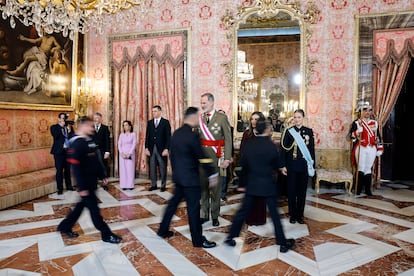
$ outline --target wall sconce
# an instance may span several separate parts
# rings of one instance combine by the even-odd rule
[[[83,116],[86,116],[88,112],[88,106],[90,102],[94,99],[95,95],[95,89],[91,87],[91,83],[90,79],[84,78],[83,77],[80,81],[80,86],[77,87],[77,98],[75,112],[76,119]]]

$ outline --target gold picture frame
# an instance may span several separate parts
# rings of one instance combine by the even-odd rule
[[[77,56],[84,51],[78,51],[78,36],[73,40],[65,37],[59,33],[47,34],[39,36],[34,26],[26,26],[17,20],[15,28],[10,27],[9,19],[4,20],[0,19],[0,108],[7,109],[52,110],[73,111],[75,107],[75,101],[77,78],[77,66],[78,58],[83,59],[83,57]]]

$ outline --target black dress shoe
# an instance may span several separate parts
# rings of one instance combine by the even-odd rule
[[[63,193],[64,192],[60,190],[58,191],[57,192],[58,195],[62,195]]]
[[[282,253],[286,253],[290,249],[294,248],[295,244],[295,240],[293,239],[286,239],[286,243],[284,245],[280,245],[280,252]]]
[[[291,217],[289,221],[291,224],[295,224],[296,223],[296,219],[292,218]]]
[[[149,191],[152,191],[157,189],[157,187],[151,186],[149,189]]]
[[[74,191],[74,188],[72,187],[67,188],[68,191]]]
[[[71,231],[60,231],[60,232],[69,238],[75,238],[79,236],[79,234],[75,232]]]
[[[227,201],[227,197],[226,196],[222,196],[221,199],[222,201],[226,202]]]
[[[208,241],[205,236],[202,236],[202,239],[203,241],[201,245],[193,245],[196,247],[211,248],[216,246],[216,243],[212,241]]]
[[[301,218],[296,220],[298,221],[297,222],[300,224],[305,224],[304,220]]]
[[[201,225],[202,224],[203,224],[208,221],[210,220],[207,218],[200,218]]]
[[[114,234],[113,234],[108,237],[103,238],[102,240],[105,242],[112,243],[116,244],[121,242],[122,240],[122,238]]]
[[[203,240],[202,247],[205,248],[212,248],[216,246],[216,243],[212,241],[205,240],[204,242]]]
[[[166,190],[166,188],[165,187],[161,187],[160,191],[163,192],[167,191]]]
[[[234,247],[236,244],[236,242],[233,238],[227,237],[224,241],[225,244],[229,246]]]
[[[212,221],[212,225],[215,226],[219,226],[220,224],[218,219],[213,219]]]
[[[173,236],[174,234],[173,232],[168,230],[167,232],[163,233],[157,233],[157,235],[163,238],[169,238]]]

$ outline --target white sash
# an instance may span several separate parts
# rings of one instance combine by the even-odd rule
[[[375,134],[369,126],[368,123],[363,120],[361,120],[361,125],[363,128],[364,129],[367,131],[369,139],[369,141],[371,137],[375,136]]]
[[[209,130],[203,119],[203,115],[201,114],[200,113],[199,122],[199,123],[201,131],[206,139],[207,140],[215,141],[215,139],[214,137]],[[217,147],[212,147],[212,148],[216,154],[217,152]]]

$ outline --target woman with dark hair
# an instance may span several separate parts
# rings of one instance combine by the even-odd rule
[[[315,153],[313,129],[303,126],[303,122],[305,115],[303,109],[299,109],[294,112],[293,126],[284,131],[281,138],[281,145],[283,149],[282,153],[283,159],[287,169],[288,199],[288,206],[290,219],[290,223],[294,224],[295,223],[303,224],[305,223],[303,219],[308,181],[309,176],[308,173],[308,165],[306,159],[304,158],[305,154],[301,151],[295,138],[289,131],[291,129],[299,134],[300,139],[302,139],[308,150],[313,161],[315,161]]]
[[[254,111],[251,115],[249,121],[249,127],[244,131],[241,142],[240,147],[240,156],[244,155],[243,154],[243,150],[246,144],[256,138],[257,133],[256,129],[256,125],[258,121],[265,121],[265,117],[263,113],[259,111]],[[249,214],[246,220],[246,224],[251,225],[262,225],[266,223],[266,206],[264,201],[259,198],[255,202],[253,207]],[[238,191],[244,191],[246,186],[246,176],[242,168]]]
[[[135,158],[136,138],[131,121],[125,120],[122,124],[123,133],[121,133],[118,140],[119,162],[119,175],[120,187],[124,190],[133,190],[135,183]]]

